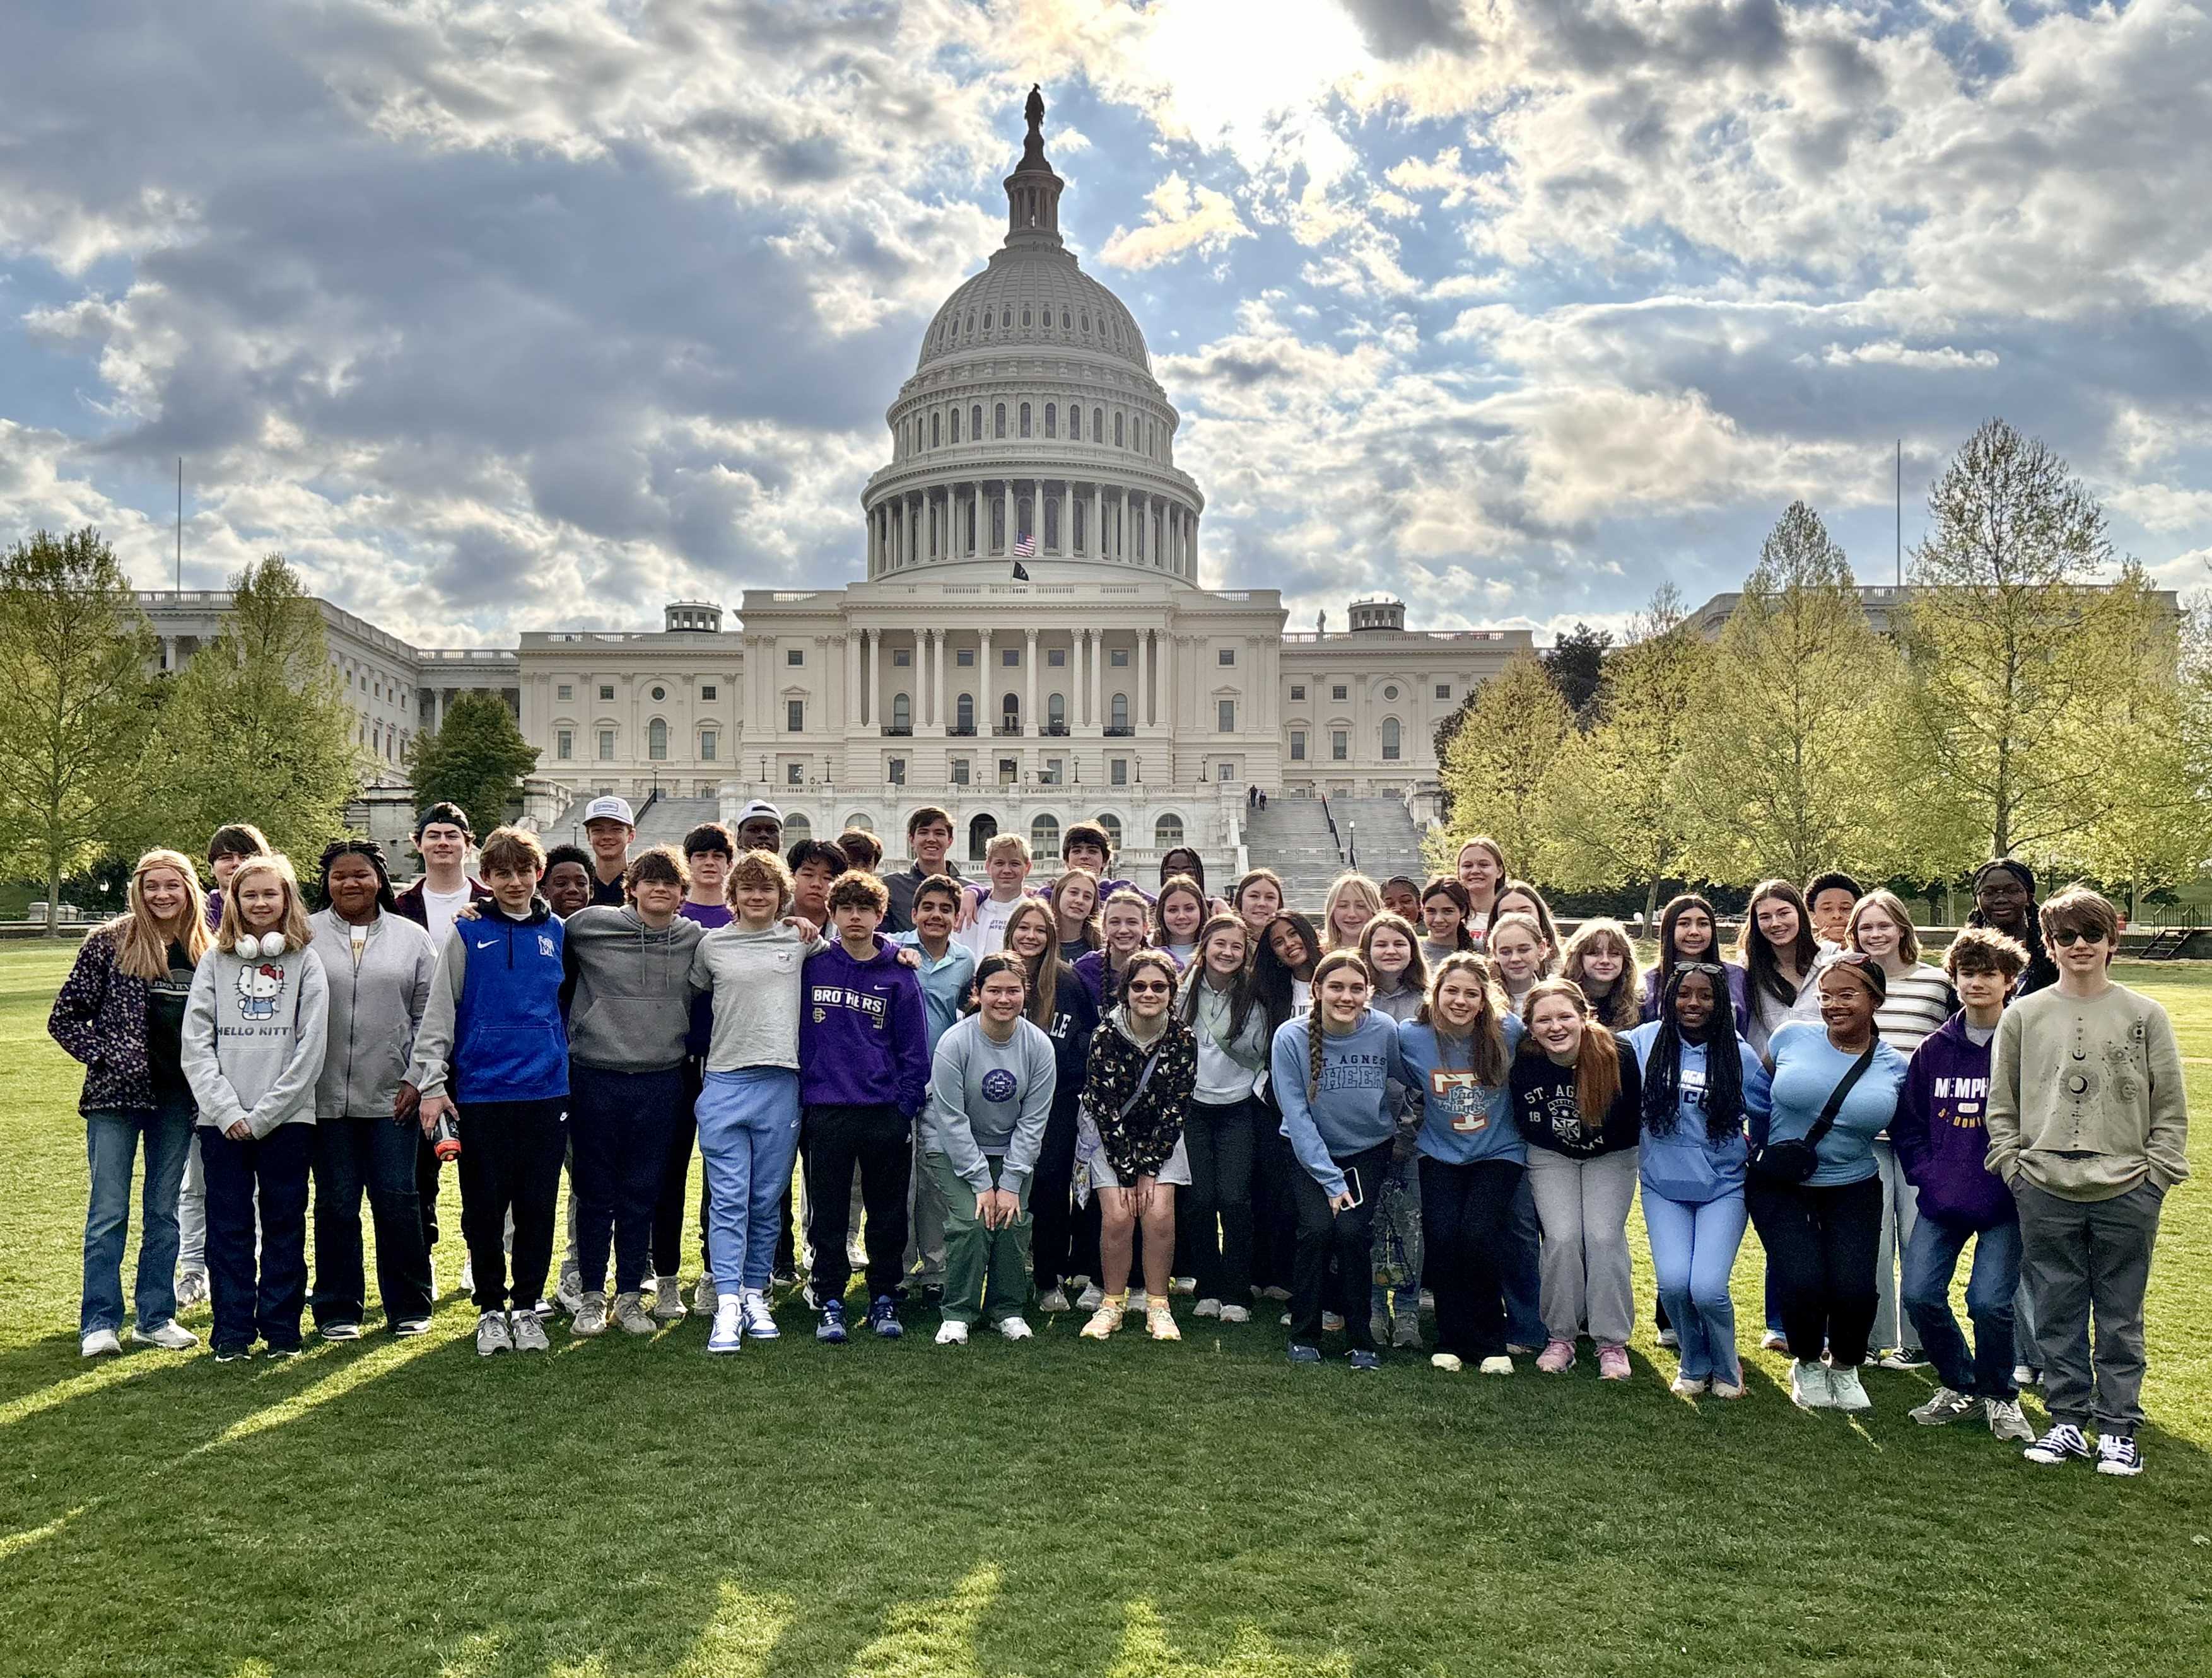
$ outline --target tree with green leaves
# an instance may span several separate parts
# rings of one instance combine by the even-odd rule
[[[131,797],[131,773],[149,720],[153,637],[112,550],[90,526],[58,536],[41,529],[10,547],[0,563],[0,845],[10,875],[44,881],[48,936],[58,930],[62,878],[89,866],[113,839],[118,798]]]
[[[1596,724],[1587,732],[1569,733],[1543,779],[1540,794],[1547,840],[1545,879],[1571,890],[1643,886],[1647,925],[1656,914],[1662,884],[1680,877],[1691,842],[1689,804],[1682,789],[1687,760],[1715,751],[1712,734],[1700,704],[1714,653],[1686,621],[1679,592],[1665,584],[1640,617],[1630,644],[1612,655],[1596,702]]]
[[[233,579],[231,607],[218,634],[173,675],[142,768],[143,818],[156,838],[195,855],[212,829],[226,821],[251,821],[304,870],[327,842],[343,831],[343,808],[358,791],[362,760],[356,724],[331,663],[320,612],[283,556],[271,554]]]
[[[2001,420],[1988,421],[1968,439],[1929,492],[1930,531],[1915,550],[1910,579],[1918,588],[1905,633],[1909,678],[1900,752],[1960,815],[1960,848],[1942,871],[1954,874],[1991,856],[2062,853],[2130,793],[2093,747],[2094,724],[2128,655],[2136,607],[2130,591],[2098,585],[2112,555],[2102,509],[2057,454]]]
[[[1545,834],[1540,792],[1544,774],[1573,724],[1573,716],[1537,657],[1523,655],[1477,687],[1461,727],[1440,759],[1442,781],[1449,799],[1452,821],[1437,852],[1439,871],[1450,872],[1449,861],[1468,834],[1481,833],[1495,837],[1523,870],[1534,871]]]
[[[1558,638],[1553,646],[1540,655],[1545,669],[1569,709],[1579,721],[1589,717],[1603,680],[1605,663],[1615,639],[1610,632],[1595,629],[1578,621],[1572,631]]]
[[[1902,815],[1893,803],[1888,712],[1899,665],[1894,649],[1871,628],[1845,556],[1815,512],[1801,501],[1790,504],[1771,530],[1718,642],[1700,703],[1710,746],[1685,757],[1682,785],[1692,827],[1692,865],[1710,879],[1739,881],[1775,873],[1801,881],[1827,868],[1881,874],[1892,852],[1889,834]]]
[[[420,808],[444,800],[457,803],[469,815],[474,832],[485,834],[506,821],[509,809],[522,800],[524,778],[537,765],[538,752],[526,742],[507,704],[497,694],[467,691],[454,698],[439,730],[417,735],[410,746],[410,767]]]

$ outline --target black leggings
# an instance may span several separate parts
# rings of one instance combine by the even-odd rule
[[[1182,1132],[1192,1175],[1178,1222],[1179,1239],[1187,1235],[1198,1297],[1244,1307],[1249,1303],[1253,1261],[1254,1227],[1253,1193],[1255,1127],[1251,1111],[1255,1105],[1249,1099],[1223,1105],[1193,1102]]]
[[[1031,1181],[1030,1210],[1033,1220],[1032,1263],[1035,1284],[1041,1294],[1058,1287],[1073,1269],[1074,1235],[1072,1186],[1078,1131],[1078,1100],[1073,1096],[1064,1099],[1056,1095],[1044,1132]]]
[[[1419,1166],[1425,1269],[1436,1299],[1438,1348],[1468,1360],[1504,1354],[1506,1344],[1502,1282],[1515,1198],[1526,1172],[1522,1163],[1501,1159],[1454,1163],[1424,1156]]]
[[[1856,1367],[1865,1357],[1876,1310],[1875,1267],[1881,1221],[1881,1187],[1878,1175],[1856,1183],[1830,1187],[1773,1183],[1753,1175],[1746,1186],[1748,1209],[1767,1257],[1791,1354],[1801,1361],[1817,1361],[1825,1344],[1837,1369]]]

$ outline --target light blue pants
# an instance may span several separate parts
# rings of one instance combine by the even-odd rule
[[[720,1291],[734,1286],[764,1291],[770,1283],[783,1195],[791,1188],[800,1121],[798,1074],[784,1068],[754,1068],[729,1072],[706,1072],[696,1107],[699,1144],[707,1188],[707,1235],[710,1269]]]
[[[1741,1384],[1741,1373],[1736,1349],[1735,1313],[1729,1290],[1731,1271],[1749,1218],[1741,1190],[1699,1205],[1684,1205],[1651,1193],[1647,1185],[1642,1199],[1658,1291],[1680,1342],[1680,1374],[1683,1378]]]
[[[189,1099],[145,1112],[97,1112],[85,1115],[89,1181],[88,1203],[82,1247],[82,1287],[80,1333],[122,1329],[124,1316],[121,1267],[126,1241],[134,1169],[143,1144],[144,1165],[141,1198],[142,1217],[135,1299],[138,1328],[149,1332],[173,1319],[176,1310],[173,1289],[179,1239],[177,1209],[179,1187],[191,1138],[194,1111]]]

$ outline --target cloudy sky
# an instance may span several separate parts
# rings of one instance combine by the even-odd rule
[[[1372,589],[1401,594],[1425,626],[1617,618],[1670,579],[1693,601],[1738,582],[1780,507],[1801,495],[1823,511],[1867,581],[1891,572],[1893,440],[1904,439],[1907,544],[1932,470],[1981,418],[1999,413],[2059,448],[2107,503],[2117,542],[2177,586],[2204,581],[2212,543],[2212,9],[2203,0],[1783,4],[1774,0],[12,0],[0,66],[0,535],[94,522],[149,586],[170,578],[174,459],[185,457],[185,583],[208,587],[260,551],[283,549],[331,597],[425,645],[501,641],[521,627],[651,625],[663,600],[860,576],[859,489],[889,452],[883,418],[936,304],[995,246],[1028,84],[1042,82],[1070,243],[1138,316],[1182,425],[1177,457],[1210,496],[1201,579],[1283,588],[1295,625]]]

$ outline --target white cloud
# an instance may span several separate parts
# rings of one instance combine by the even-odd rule
[[[1179,173],[1170,173],[1149,195],[1146,221],[1133,229],[1118,226],[1099,250],[1100,261],[1127,270],[1143,270],[1193,251],[1207,257],[1219,256],[1234,240],[1255,237],[1226,196],[1204,185],[1194,187]]]

